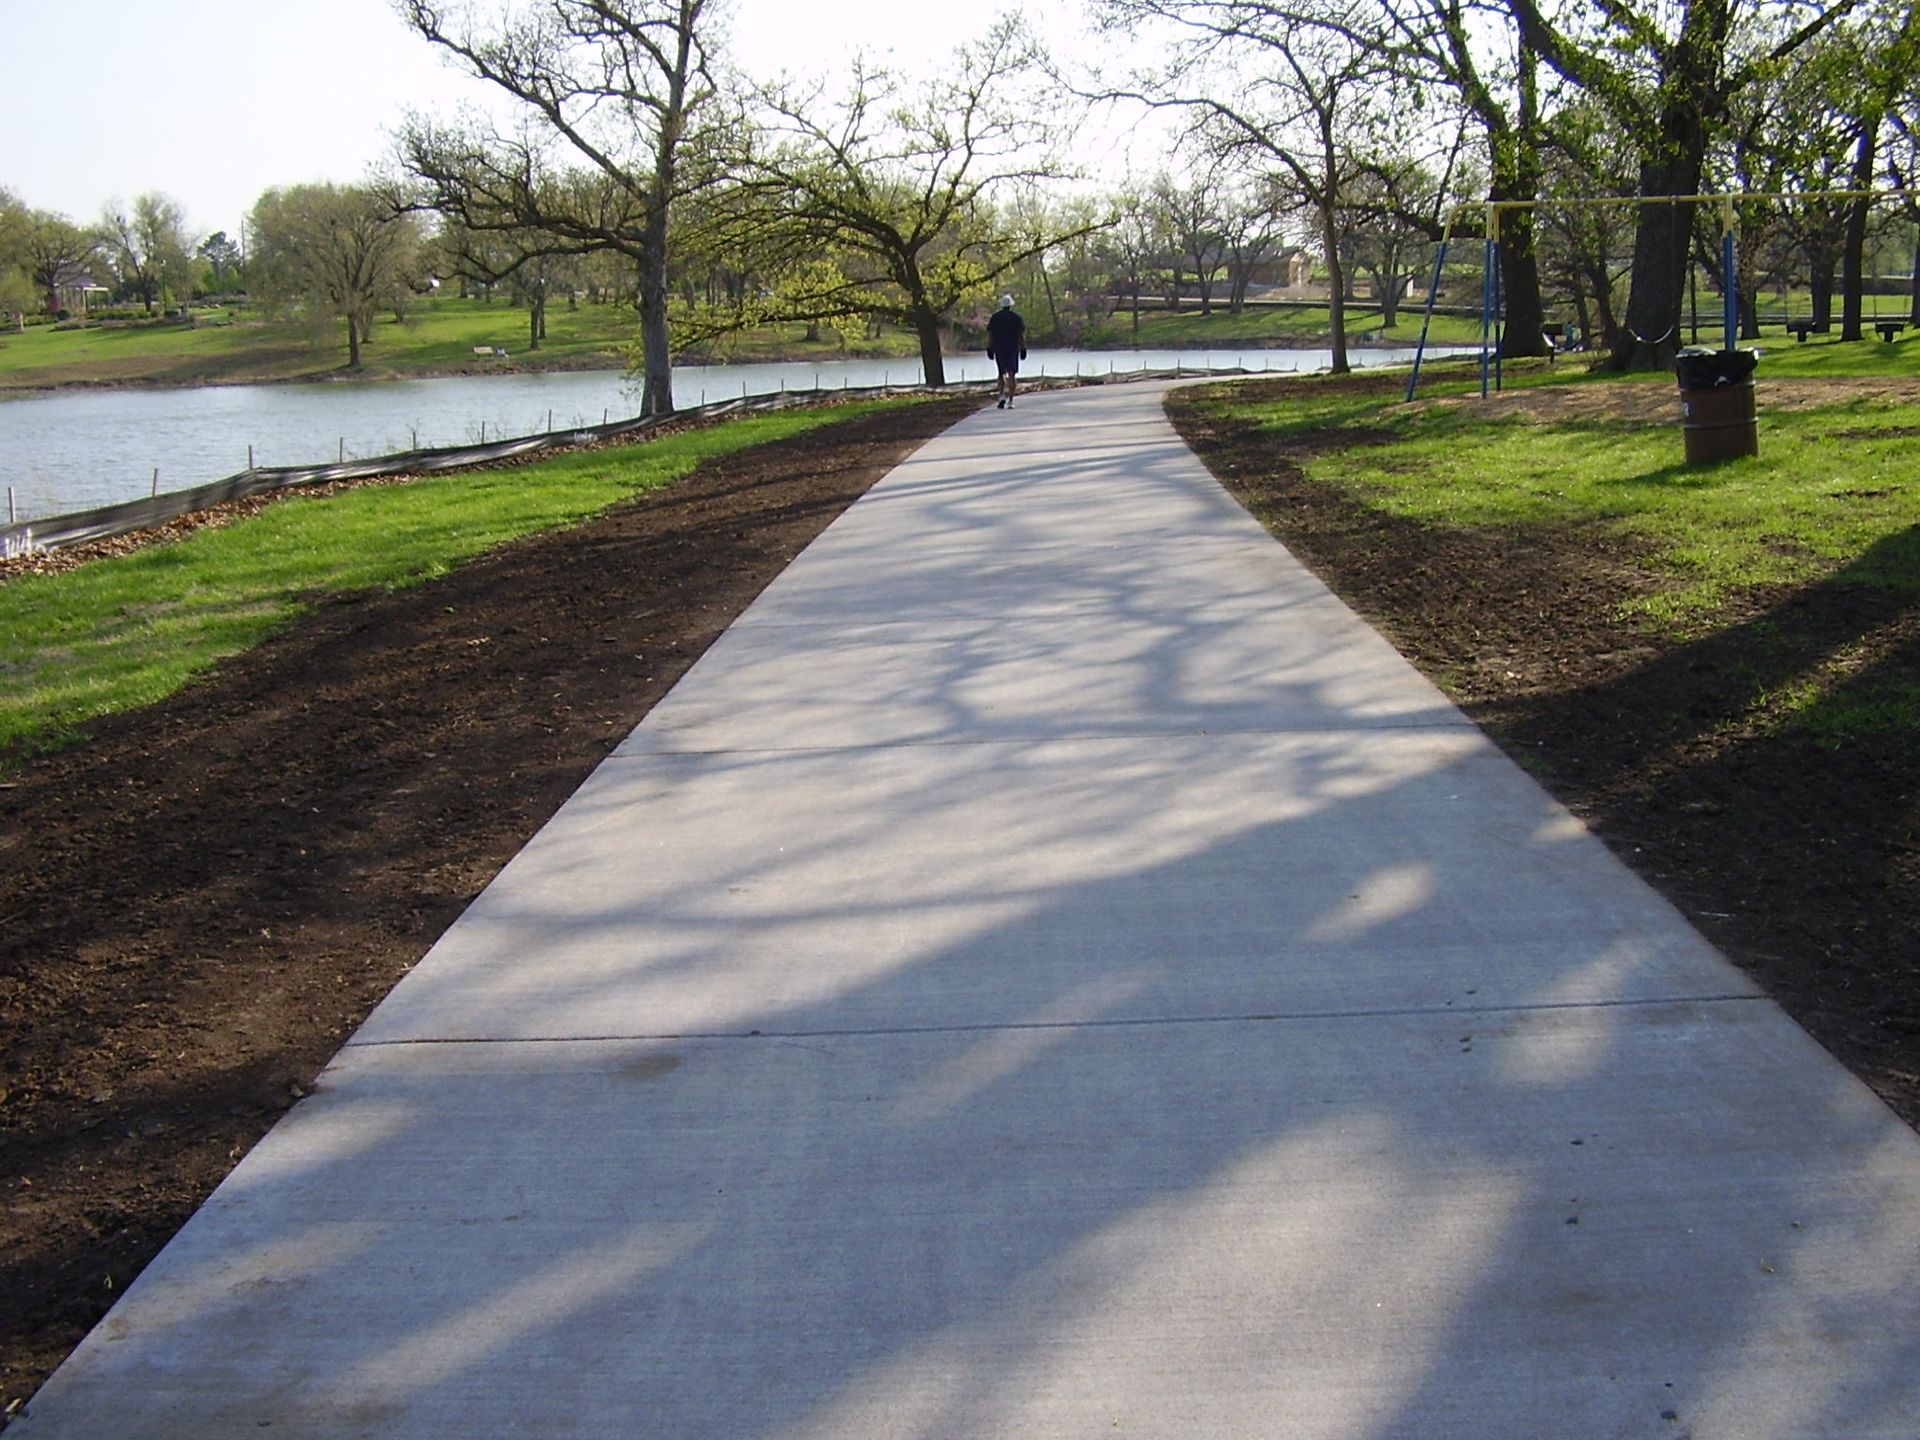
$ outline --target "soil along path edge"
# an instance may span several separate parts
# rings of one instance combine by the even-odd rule
[[[299,1097],[355,1025],[721,632],[817,533],[906,455],[982,403],[967,396],[885,411],[714,461],[676,485],[577,528],[514,543],[427,586],[326,600],[303,622],[170,702],[100,724],[83,746],[30,763],[0,793],[0,1132],[0,1408],[16,1411],[272,1122]]]

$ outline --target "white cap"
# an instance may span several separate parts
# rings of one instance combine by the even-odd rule
[[[1014,304],[1014,299],[1011,294],[1003,294],[1000,299],[1000,304],[1001,308],[1012,308]]]

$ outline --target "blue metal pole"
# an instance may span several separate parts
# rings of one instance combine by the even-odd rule
[[[1735,277],[1736,239],[1734,229],[1729,224],[1723,242],[1724,309],[1725,350],[1731,352],[1736,348],[1738,336],[1737,282]]]
[[[1504,310],[1503,276],[1497,244],[1492,250],[1493,272],[1493,289],[1495,313],[1494,358],[1496,390],[1503,389],[1503,358],[1501,353],[1504,330],[1503,314]]]
[[[1492,325],[1492,290],[1496,248],[1496,242],[1489,236],[1485,245],[1485,255],[1483,263],[1483,283],[1481,377],[1481,397],[1485,399],[1489,392],[1489,341]]]
[[[1437,250],[1423,318],[1423,322],[1405,398],[1409,404],[1415,397],[1421,366],[1437,295],[1438,286],[1449,241],[1443,238]]]

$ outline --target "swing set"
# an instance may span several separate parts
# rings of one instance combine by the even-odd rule
[[[1437,249],[1421,329],[1405,397],[1410,403],[1415,397],[1443,269],[1455,227],[1474,214],[1483,218],[1485,231],[1481,305],[1480,392],[1483,399],[1502,386],[1503,368],[1499,352],[1504,320],[1499,248],[1502,215],[1509,211],[1535,211],[1547,208],[1617,208],[1653,205],[1716,204],[1721,208],[1724,350],[1738,348],[1738,295],[1735,270],[1738,228],[1737,203],[1749,200],[1795,202],[1813,200],[1912,199],[1916,192],[1902,189],[1847,189],[1804,192],[1726,192],[1678,196],[1592,197],[1526,201],[1496,201],[1461,206],[1448,218]],[[1873,325],[1890,342],[1906,322],[1879,321],[1876,297]],[[1803,344],[1812,322],[1797,330],[1789,318],[1788,329]]]

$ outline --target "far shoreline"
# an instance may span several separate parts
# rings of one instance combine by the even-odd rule
[[[220,375],[185,381],[136,377],[114,379],[81,377],[20,384],[0,375],[0,401],[95,391],[147,391],[285,385],[395,382],[413,380],[482,378],[494,376],[598,372],[623,374],[627,369],[606,354],[565,356],[529,363],[516,358],[507,363],[437,366],[417,368],[365,367],[355,371],[346,367],[293,375]],[[1165,344],[1051,347],[1091,355],[1118,355],[1148,351],[1223,353],[1231,351],[1306,351],[1328,349],[1327,337],[1287,336],[1268,339],[1243,339],[1212,344],[1169,345]],[[737,365],[907,361],[917,363],[918,355],[796,352],[727,359],[690,355],[674,357],[674,367]],[[1407,348],[1410,342],[1397,340],[1384,343],[1350,335],[1348,349]],[[976,352],[970,347],[942,352],[946,358],[963,358]]]

